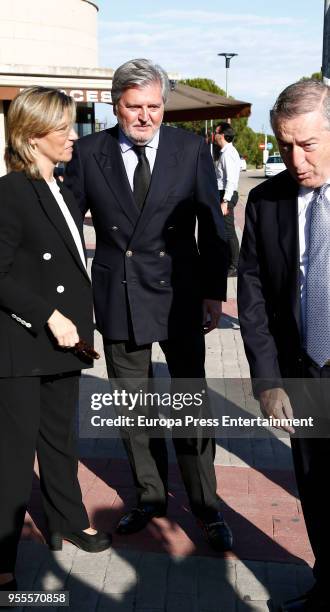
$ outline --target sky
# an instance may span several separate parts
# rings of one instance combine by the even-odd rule
[[[103,67],[116,68],[124,62],[135,57],[147,57],[160,64],[168,71],[178,73],[181,78],[206,77],[212,79],[225,90],[225,59],[216,55],[221,52],[234,52],[239,54],[231,62],[228,88],[229,94],[238,99],[253,103],[249,124],[255,131],[270,130],[269,121],[269,110],[277,96],[284,87],[302,77],[320,70],[322,61],[322,48],[324,0],[195,0],[169,0],[165,3],[152,0],[131,1],[95,0],[99,7],[98,23],[99,55],[99,65]],[[98,114],[101,121],[107,112],[103,105]],[[114,121],[110,112],[108,121]]]

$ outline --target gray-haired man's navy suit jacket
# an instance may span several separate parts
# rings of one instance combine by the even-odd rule
[[[68,164],[65,182],[73,191],[84,215],[90,208],[96,232],[96,249],[92,270],[96,319],[98,328],[104,336],[113,340],[127,340],[132,326],[136,343],[141,345],[166,338],[184,328],[188,330],[201,325],[201,306],[203,298],[226,299],[227,247],[219,204],[216,177],[209,150],[202,138],[180,129],[162,126],[150,187],[142,212],[137,208],[125,169],[118,141],[118,126],[111,129],[85,137],[75,143],[73,160]],[[198,245],[195,237],[196,219],[198,220]]]

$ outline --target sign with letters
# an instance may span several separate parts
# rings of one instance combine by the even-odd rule
[[[73,98],[77,102],[107,103],[111,103],[111,94],[110,90],[97,90],[75,89],[65,89],[67,90],[62,89],[62,91]]]
[[[111,91],[102,89],[86,89],[78,88],[74,89],[68,88],[60,88],[60,90],[73,98],[76,102],[105,103],[111,103]],[[0,86],[0,100],[12,100],[20,91],[24,90],[24,87]]]

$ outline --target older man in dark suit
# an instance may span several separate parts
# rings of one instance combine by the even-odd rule
[[[315,416],[315,424],[326,424],[330,416],[329,395],[326,391],[330,372],[330,181],[330,89],[321,82],[310,80],[291,85],[280,94],[271,113],[272,124],[287,170],[253,189],[250,194],[246,210],[246,219],[240,258],[238,295],[241,329],[253,379],[255,395],[259,398],[262,412],[267,416],[283,419],[283,427],[291,433],[295,433],[289,419],[302,413]],[[315,557],[314,574],[316,582],[312,590],[303,596],[284,604],[281,610],[314,612],[330,610],[328,579],[330,532],[328,505],[325,499],[330,457],[329,426],[322,430],[318,429],[317,437],[292,437],[292,448],[297,481],[307,528]],[[293,378],[300,379],[294,390]]]
[[[128,61],[115,72],[112,85],[112,99],[118,123],[114,128],[81,139],[75,148],[74,157],[67,170],[66,182],[74,191],[84,214],[90,208],[96,232],[96,251],[92,269],[97,327],[103,336],[109,378],[146,378],[150,375],[152,342],[159,341],[165,355],[171,376],[175,378],[204,378],[204,333],[216,327],[221,313],[221,301],[226,298],[227,248],[224,237],[223,221],[219,209],[216,178],[210,154],[202,138],[179,129],[162,126],[164,106],[169,90],[168,78],[162,68],[145,59]],[[214,441],[210,439],[174,439],[178,460],[193,512],[202,523],[211,545],[221,550],[231,548],[232,535],[219,510],[214,467]],[[167,461],[165,440],[150,438],[146,430],[142,435],[126,430],[123,436],[138,494],[137,507],[123,517],[118,526],[118,533],[133,533],[143,528],[153,516],[162,516],[167,510]],[[196,219],[198,223],[198,244],[195,238]]]

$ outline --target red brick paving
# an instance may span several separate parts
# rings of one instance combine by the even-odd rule
[[[291,471],[258,471],[252,468],[217,466],[218,491],[221,496],[223,512],[234,532],[235,544],[233,552],[226,555],[234,558],[295,563],[304,561],[312,566],[313,556],[308,540],[300,503],[296,496],[294,476]],[[167,517],[155,519],[140,533],[125,537],[114,535],[114,547],[155,552],[167,552],[173,555],[197,555],[214,556],[205,541],[202,533],[190,511],[188,501],[177,468],[171,465],[169,479],[169,504]],[[112,459],[85,459],[79,464],[79,476],[85,504],[92,524],[98,528],[113,531],[123,511],[134,504],[135,493],[127,461]],[[31,516],[27,513],[22,537],[44,539],[39,530],[44,531],[44,525],[37,477],[34,483],[30,509]],[[235,210],[235,220],[238,227],[243,231],[245,207],[240,201]],[[224,305],[224,313],[237,318],[237,300],[229,299]],[[91,244],[86,247],[92,251],[96,246]]]
[[[252,468],[217,466],[218,491],[221,495],[223,513],[233,529],[235,540],[234,552],[225,555],[234,558],[297,563],[304,561],[311,565],[313,560],[299,503],[295,494],[295,484],[293,474],[288,471],[258,471]],[[114,535],[114,546],[118,548],[127,548],[153,552],[165,552],[175,555],[189,555],[193,554],[214,556],[204,539],[202,532],[190,512],[187,498],[176,466],[170,465],[170,489],[168,515],[163,518],[155,519],[140,533],[125,537]],[[85,459],[79,464],[79,476],[84,499],[92,524],[98,528],[113,531],[124,510],[131,507],[136,499],[127,461],[112,459]],[[27,514],[23,537],[43,539],[38,529],[44,530],[44,521],[41,509],[39,486],[34,486],[29,515]]]
[[[223,302],[222,307],[222,312],[226,315],[236,318],[238,317],[237,302],[235,299],[230,298],[225,302]]]

